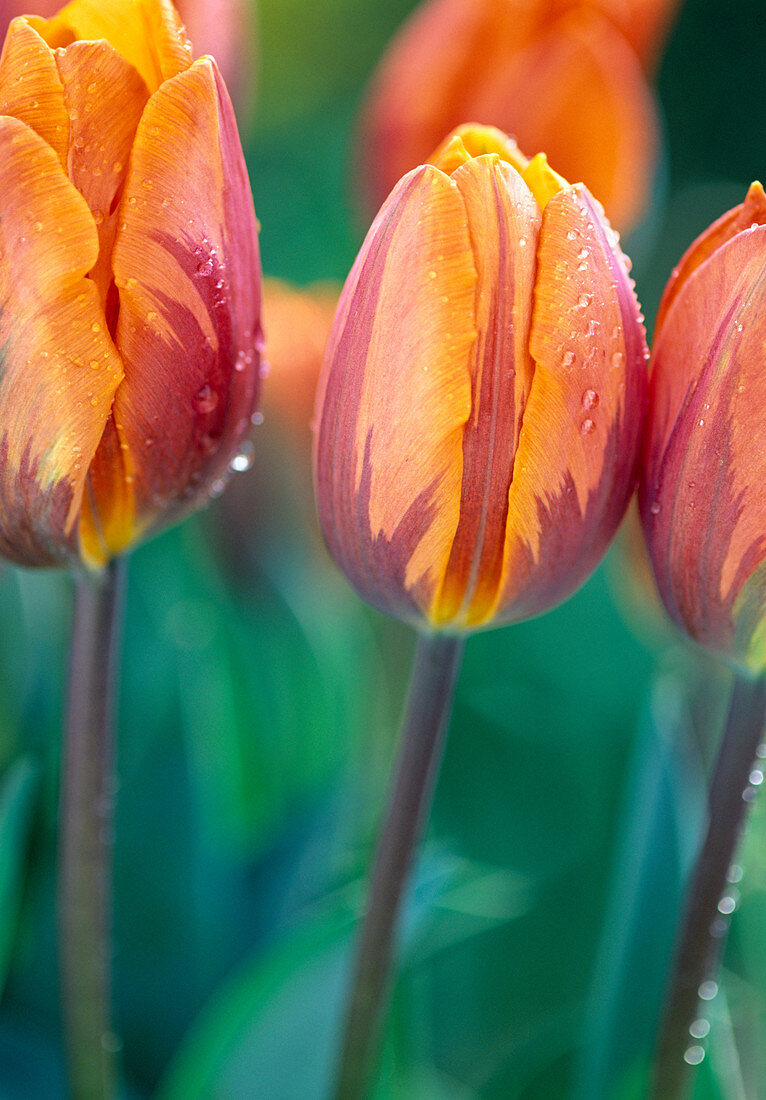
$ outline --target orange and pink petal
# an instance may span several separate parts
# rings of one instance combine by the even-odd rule
[[[709,649],[733,656],[760,671],[766,663],[766,640],[763,635],[766,595],[763,564],[766,559],[766,510],[762,489],[766,475],[766,438],[762,412],[766,402],[766,376],[762,370],[766,308],[766,226],[756,223],[722,245],[681,284],[656,340],[650,394],[650,408],[641,499],[642,517],[660,591],[671,615],[681,627]]]
[[[26,564],[53,564],[77,555],[77,519],[88,469],[99,442],[124,369],[106,327],[96,284],[87,277],[98,256],[98,233],[85,201],[65,175],[55,153],[38,134],[16,118],[0,118],[0,192],[3,196],[3,216],[0,226],[0,522],[0,552]]]

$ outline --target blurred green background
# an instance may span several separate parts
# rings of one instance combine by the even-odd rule
[[[256,461],[206,513],[137,550],[131,558],[120,711],[115,886],[115,991],[126,1097],[324,1100],[330,1077],[351,941],[386,785],[413,640],[411,631],[363,607],[322,552],[314,523],[306,449],[268,420],[255,432]],[[377,1100],[640,1100],[684,874],[698,838],[704,777],[728,685],[727,675],[681,642],[636,592],[624,541],[587,585],[563,607],[534,622],[473,637],[469,642],[431,820],[404,918],[402,959],[376,1094]],[[64,1097],[55,954],[54,888],[60,716],[72,595],[66,576],[6,568],[0,574],[0,1091],[3,1100]],[[356,113],[369,74],[412,0],[259,0],[259,67],[243,133],[259,218],[265,271],[297,283],[344,278],[366,230],[352,200]],[[666,140],[653,208],[627,247],[650,325],[669,271],[695,234],[734,203],[763,169],[765,19],[760,1],[687,0],[657,76]],[[742,857],[741,899],[727,944],[721,995],[712,1003],[709,1053],[698,1075],[696,1100],[757,1098],[766,1082],[766,811],[757,805]]]

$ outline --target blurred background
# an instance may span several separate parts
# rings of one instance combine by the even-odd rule
[[[298,286],[323,283],[316,300],[291,307],[287,287],[271,286],[263,316],[273,373],[266,381],[263,424],[254,429],[252,461],[207,512],[135,551],[131,558],[120,708],[115,868],[115,997],[127,1097],[323,1100],[329,1087],[352,939],[388,778],[413,642],[412,631],[364,607],[328,560],[315,527],[310,480],[310,407],[316,361],[337,283],[344,279],[370,221],[359,200],[360,106],[375,66],[414,5],[411,0],[259,0],[258,10],[240,4],[234,39],[246,60],[231,77],[260,221],[264,272]],[[728,674],[681,641],[655,606],[630,524],[600,570],[568,604],[538,620],[470,638],[431,819],[403,922],[402,958],[375,1097],[402,1100],[641,1100],[683,881],[698,838],[705,778],[728,688]],[[0,567],[0,1094],[3,1100],[65,1096],[57,998],[54,901],[60,724],[72,591],[66,575]],[[698,231],[737,202],[764,169],[766,17],[760,0],[689,0],[678,8],[651,82],[658,98],[661,127],[657,169],[646,214],[623,239],[650,328],[669,271]],[[746,839],[720,994],[710,1005],[709,1053],[698,1074],[695,1100],[757,1099],[766,1089],[766,806],[756,804]]]

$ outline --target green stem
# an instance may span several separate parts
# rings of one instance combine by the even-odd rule
[[[738,675],[734,683],[729,711],[710,785],[708,828],[697,861],[690,886],[657,1048],[653,1096],[658,1100],[683,1100],[689,1090],[691,1069],[703,1055],[698,1040],[690,1032],[701,1005],[699,990],[702,983],[712,979],[725,936],[711,932],[720,916],[719,904],[726,890],[727,878],[741,833],[749,803],[744,794],[757,749],[763,736],[766,713],[766,678],[748,679]]]
[[[408,698],[400,734],[401,744],[386,817],[379,841],[366,912],[360,938],[355,972],[348,1005],[341,1059],[335,1095],[338,1100],[361,1100],[365,1097],[377,1050],[388,990],[398,912],[415,852],[429,810],[463,650],[462,638],[422,635],[418,638]]]
[[[111,1025],[111,861],[114,788],[113,771],[113,715],[116,701],[121,617],[125,564],[119,558],[99,574],[77,576],[62,773],[59,892],[60,958],[64,1028],[71,1092],[75,1100],[107,1100],[115,1095],[114,1053],[118,1045]]]

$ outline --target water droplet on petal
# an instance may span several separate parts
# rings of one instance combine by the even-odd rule
[[[588,389],[583,392],[581,400],[582,406],[585,410],[590,410],[596,407],[599,402],[599,397],[595,390]]]
[[[698,994],[701,999],[707,1001],[712,1000],[717,996],[718,990],[718,986],[716,982],[712,980],[707,980],[702,982],[698,989]]]
[[[251,418],[251,422],[254,426],[258,426],[262,424],[264,420],[263,412],[257,411],[252,414]]]
[[[687,1049],[684,1054],[684,1060],[687,1064],[697,1066],[704,1060],[705,1054],[704,1048],[699,1045],[694,1045]]]
[[[206,383],[197,392],[191,401],[196,412],[200,414],[207,414],[213,411],[216,407],[218,403],[218,394],[210,385]]]
[[[612,354],[611,360],[612,366],[616,368],[620,368],[624,366],[625,362],[625,356],[621,351],[617,351]]]
[[[581,433],[584,435],[588,435],[592,433],[595,427],[594,421],[591,419],[585,419],[581,425]]]
[[[575,354],[571,351],[567,351],[564,355],[562,361],[562,365],[565,367],[569,367],[573,364],[575,360]]]

